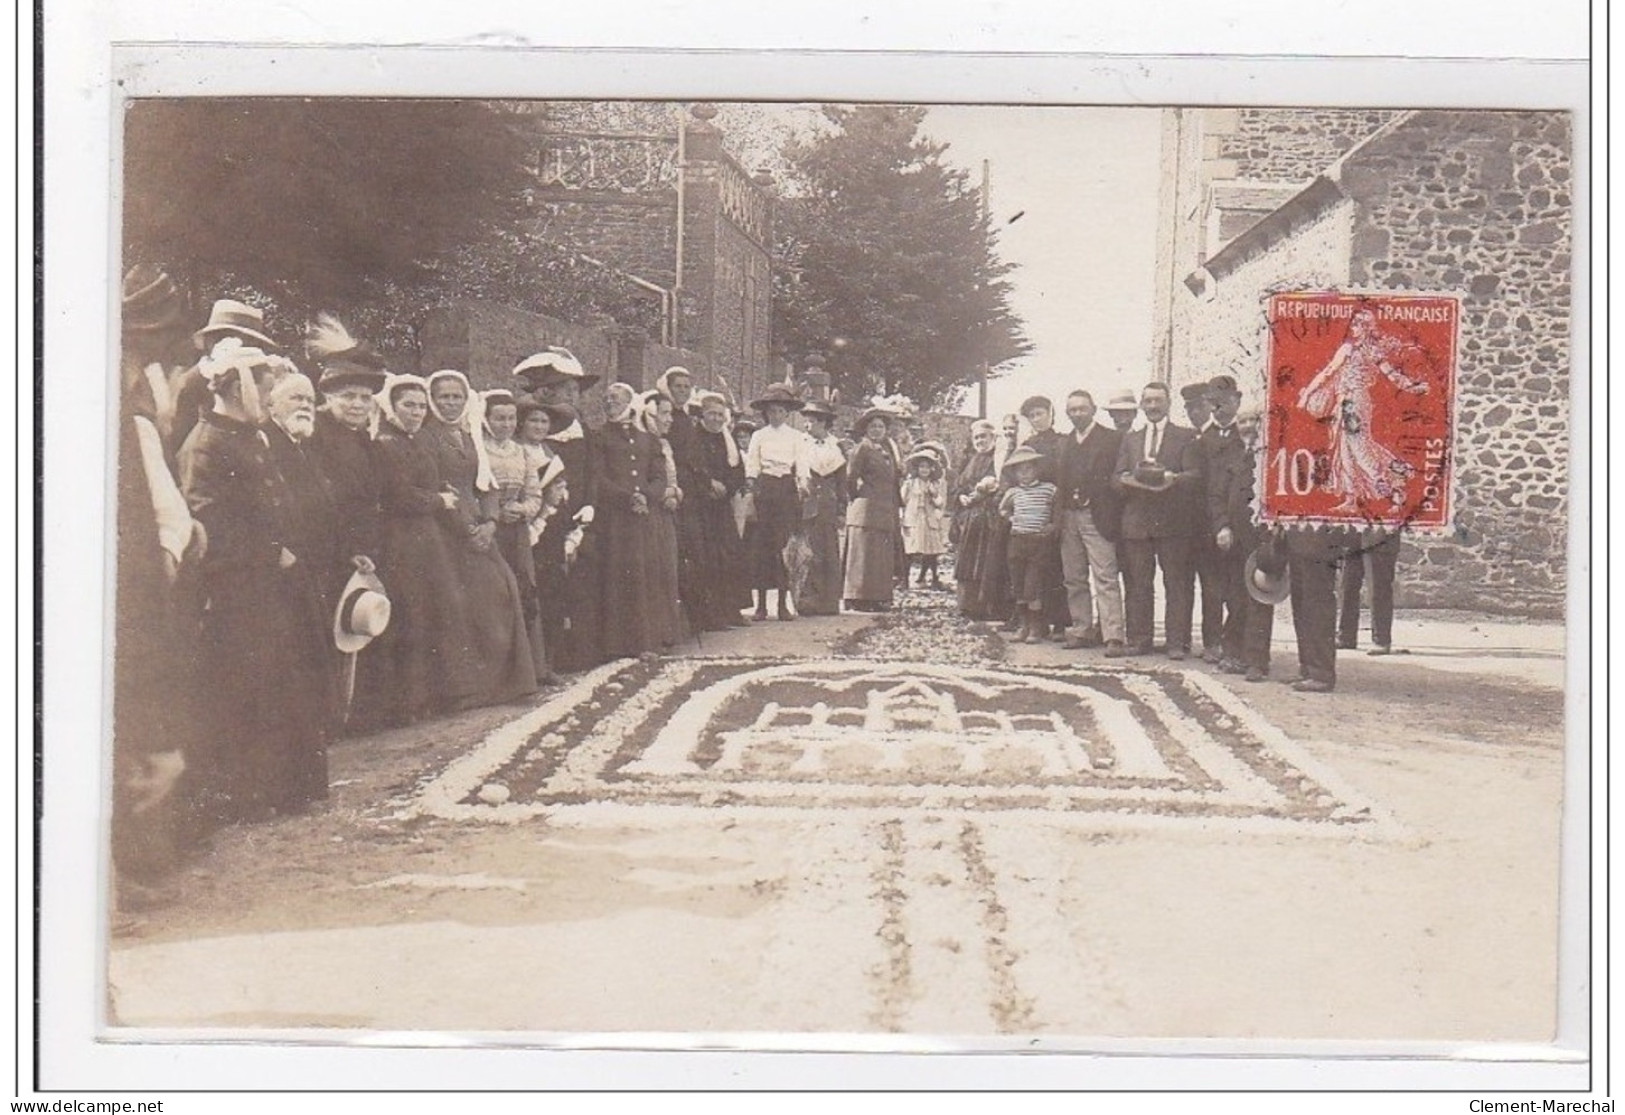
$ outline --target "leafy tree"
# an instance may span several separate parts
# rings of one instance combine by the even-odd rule
[[[828,131],[790,144],[785,154],[792,175],[777,216],[774,281],[775,342],[782,356],[794,360],[809,351],[825,351],[834,384],[849,398],[901,392],[924,404],[951,405],[976,378],[983,363],[993,368],[1031,350],[1019,320],[1008,305],[1010,265],[998,259],[995,240],[967,172],[942,162],[944,147],[919,134],[926,110],[919,106],[824,107]]]
[[[265,308],[274,335],[287,344],[318,309],[338,311],[355,332],[391,350],[416,350],[414,331],[427,309],[455,298],[485,298],[581,321],[604,313],[625,324],[658,324],[658,307],[615,275],[585,263],[573,246],[529,234],[525,192],[537,154],[537,124],[549,105],[450,100],[212,99],[134,100],[126,115],[124,229],[126,265],[144,261],[160,264],[199,298],[237,297]]]
[[[318,302],[355,300],[385,279],[407,283],[422,276],[427,263],[478,237],[493,222],[518,213],[525,179],[523,139],[502,110],[485,102],[338,99],[188,99],[132,101],[126,117],[125,235],[127,255],[205,271],[226,271],[250,281],[291,284]]]

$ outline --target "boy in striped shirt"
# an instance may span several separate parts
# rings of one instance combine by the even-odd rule
[[[1017,484],[1006,491],[1000,502],[999,511],[1012,525],[1006,554],[1011,586],[1022,618],[1022,626],[1015,636],[1016,642],[1037,643],[1042,641],[1044,628],[1043,600],[1046,545],[1057,534],[1053,519],[1057,485],[1039,479],[1042,455],[1025,446],[1012,453],[1004,466],[1015,473]]]

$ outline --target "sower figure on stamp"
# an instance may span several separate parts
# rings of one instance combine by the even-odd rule
[[[1165,622],[1168,658],[1181,661],[1189,653],[1194,589],[1191,556],[1191,532],[1206,525],[1200,510],[1200,473],[1195,460],[1195,431],[1169,422],[1170,392],[1166,385],[1155,381],[1145,386],[1140,400],[1146,427],[1126,433],[1119,451],[1113,484],[1124,495],[1121,554],[1126,592],[1126,647],[1107,652],[1110,657],[1151,653],[1154,616],[1154,578],[1160,565],[1166,597]]]
[[[1091,395],[1081,390],[1070,393],[1065,406],[1074,431],[1061,448],[1058,469],[1058,499],[1062,565],[1072,623],[1064,647],[1072,649],[1100,646],[1122,648],[1125,638],[1123,604],[1119,583],[1117,543],[1121,525],[1121,500],[1111,481],[1123,435],[1096,423],[1096,409]],[[1098,623],[1089,625],[1091,611],[1098,616]]]
[[[1259,682],[1268,678],[1274,604],[1285,598],[1285,554],[1276,537],[1261,530],[1255,523],[1256,460],[1262,411],[1255,406],[1236,416],[1233,429],[1225,440],[1225,447],[1213,456],[1206,489],[1209,520],[1227,595],[1221,666],[1226,672],[1244,674],[1248,682]]]
[[[1201,595],[1200,632],[1203,659],[1216,664],[1222,656],[1222,639],[1225,599],[1225,582],[1211,532],[1202,531],[1193,535],[1192,556],[1193,570]],[[1225,381],[1234,397],[1235,404],[1239,406],[1239,394],[1231,377],[1221,376],[1214,381],[1193,383],[1182,388],[1181,395],[1190,425],[1197,433],[1197,462],[1205,478],[1217,445],[1216,433],[1220,428],[1216,420],[1217,400],[1214,383]],[[1233,420],[1234,410],[1232,406],[1225,424]]]
[[[1399,529],[1392,527],[1373,527],[1361,533],[1359,545],[1344,564],[1341,581],[1341,606],[1338,630],[1338,648],[1357,649],[1362,586],[1369,565],[1371,592],[1371,630],[1373,645],[1368,654],[1374,656],[1391,655],[1395,578],[1400,551],[1401,539]]]

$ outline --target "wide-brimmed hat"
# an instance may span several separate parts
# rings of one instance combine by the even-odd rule
[[[391,616],[391,605],[382,583],[376,575],[357,571],[350,578],[340,596],[334,617],[333,635],[336,647],[341,653],[356,653],[387,629]]]
[[[1258,551],[1254,551],[1247,556],[1244,565],[1244,583],[1249,596],[1258,603],[1271,606],[1278,605],[1287,599],[1291,591],[1290,567],[1283,563],[1275,568],[1260,568]]]
[[[1021,464],[1040,462],[1044,460],[1044,455],[1024,445],[1013,451],[1006,460],[1003,467],[1008,469]]]
[[[1206,381],[1200,381],[1186,385],[1180,389],[1182,399],[1188,401],[1198,398],[1208,396],[1210,392],[1210,384]]]
[[[823,418],[828,422],[833,424],[837,416],[834,410],[827,404],[818,400],[812,400],[803,404],[800,411],[804,417],[814,416]]]
[[[763,411],[770,405],[784,406],[787,410],[796,411],[802,410],[806,404],[788,388],[779,384],[771,385],[760,397],[751,401],[750,408]]]
[[[332,314],[322,312],[307,330],[305,348],[307,355],[315,361],[320,370],[317,386],[324,394],[353,383],[367,387],[375,393],[382,388],[387,379],[386,360],[367,344],[354,338],[340,320]]]
[[[132,333],[150,333],[165,329],[175,324],[184,311],[184,302],[174,282],[167,273],[150,264],[141,264],[130,269],[123,277],[121,288],[121,316],[123,330]]]
[[[878,407],[874,407],[864,412],[853,425],[853,430],[860,435],[873,420],[877,418],[888,423],[893,419],[899,416],[893,411]]]
[[[1120,410],[1139,410],[1139,401],[1132,390],[1124,389],[1115,392],[1109,397],[1104,406],[1107,411]]]
[[[520,361],[512,370],[512,375],[524,378],[536,389],[562,380],[574,380],[585,390],[598,382],[601,377],[585,371],[581,363],[568,349],[558,346],[551,346]]]
[[[264,313],[257,308],[236,300],[222,299],[213,303],[208,323],[193,334],[194,342],[200,351],[208,351],[214,342],[223,336],[237,336],[268,351],[280,350],[280,346],[264,333]]]
[[[906,463],[911,464],[917,460],[928,461],[941,467],[944,465],[944,459],[932,449],[923,447],[912,450],[906,459]]]
[[[316,386],[325,395],[347,386],[360,385],[376,393],[383,388],[388,376],[387,370],[381,363],[377,366],[339,361],[323,362]]]

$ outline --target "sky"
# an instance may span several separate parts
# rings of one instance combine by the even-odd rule
[[[979,174],[983,158],[990,162],[990,203],[1002,258],[1018,266],[1012,274],[1012,307],[1023,319],[1035,350],[989,384],[989,414],[996,416],[1013,410],[1032,393],[1051,396],[1060,411],[1065,394],[1078,387],[1092,392],[1099,404],[1114,388],[1137,388],[1147,380],[1151,361],[1153,287],[1159,174],[1160,114],[1158,109],[1057,107],[937,106],[929,111],[923,131],[949,147],[944,159]],[[974,390],[965,411],[976,412]]]

